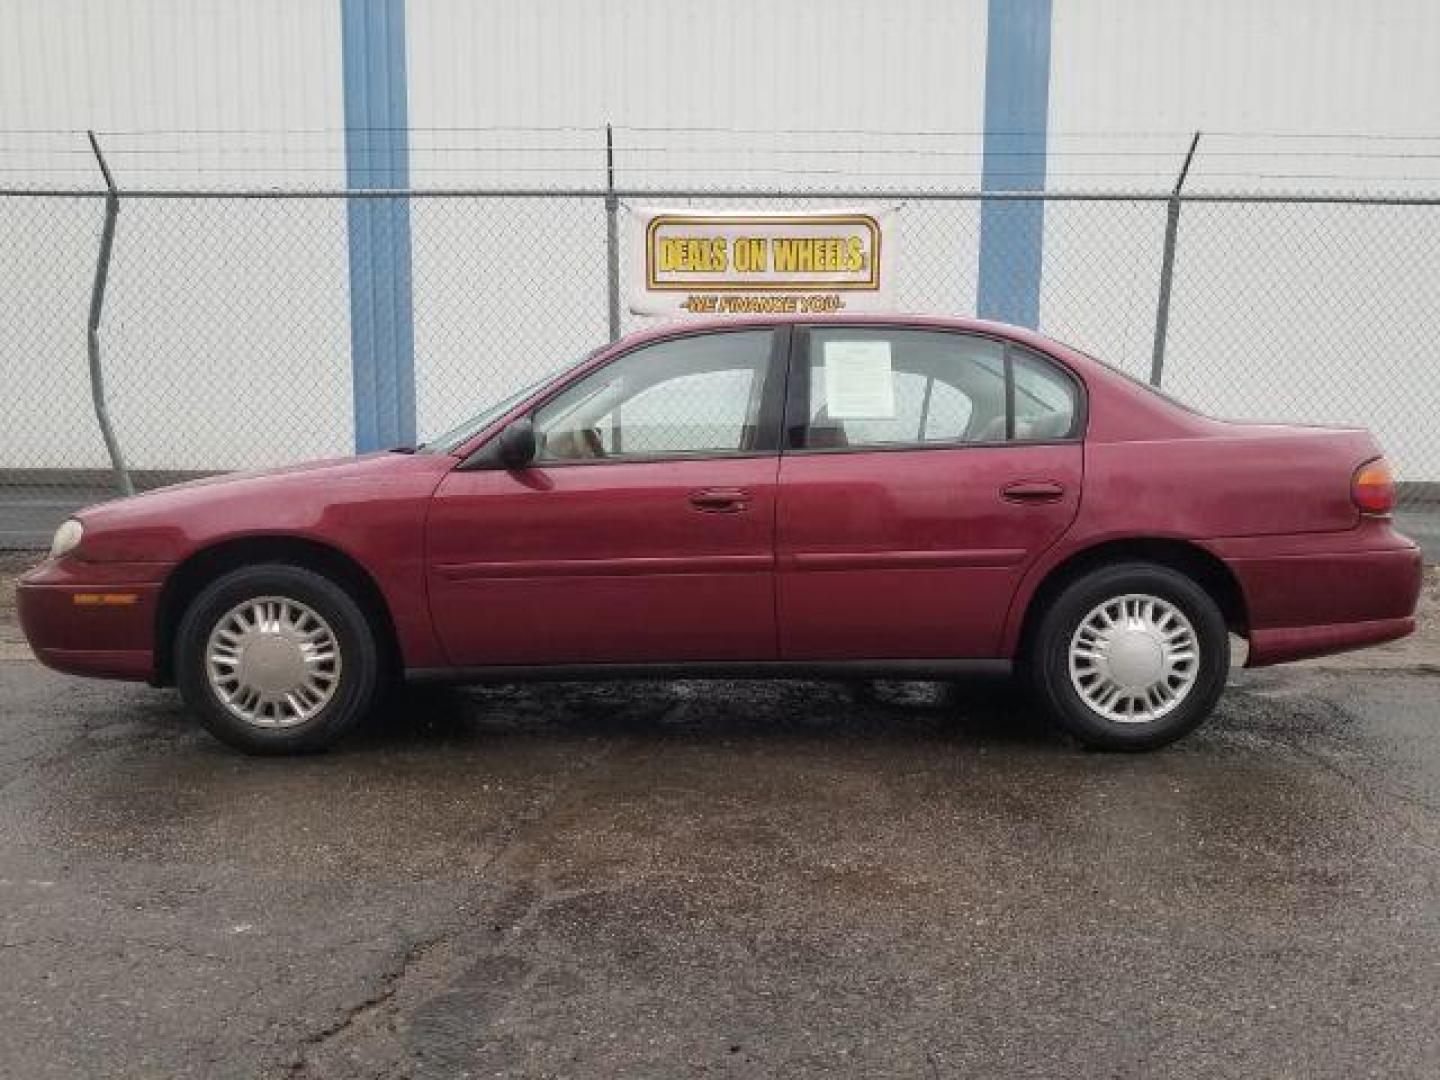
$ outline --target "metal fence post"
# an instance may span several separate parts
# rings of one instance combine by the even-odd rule
[[[1202,133],[1195,131],[1167,206],[1167,218],[1155,324],[1150,383],[1157,387],[1161,384],[1168,331],[1169,313],[1182,190]]]
[[[620,265],[618,219],[619,201],[615,185],[613,127],[607,122],[606,129],[606,192],[605,197],[607,264],[607,293],[609,337],[612,342],[620,338]]]
[[[112,466],[117,490],[124,496],[134,495],[134,488],[109,417],[104,386],[99,334],[112,251],[119,210],[119,193],[94,131],[86,132],[106,186],[105,213],[87,323],[87,349],[93,406]]]

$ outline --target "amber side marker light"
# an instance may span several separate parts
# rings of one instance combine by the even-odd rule
[[[72,603],[78,606],[129,606],[138,602],[139,596],[135,593],[77,593],[72,596]]]
[[[1395,484],[1392,469],[1384,457],[1371,460],[1359,466],[1353,475],[1351,489],[1352,501],[1362,514],[1373,516],[1389,516],[1393,510],[1395,502]]]

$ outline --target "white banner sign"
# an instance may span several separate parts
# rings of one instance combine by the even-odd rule
[[[824,314],[881,309],[891,306],[897,208],[812,212],[758,212],[654,209],[626,206],[630,273],[629,308],[639,315]]]

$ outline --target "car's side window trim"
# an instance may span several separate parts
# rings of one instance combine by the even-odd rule
[[[580,381],[599,374],[616,363],[644,349],[680,340],[724,334],[763,331],[771,334],[771,346],[756,424],[756,445],[753,449],[685,451],[648,455],[615,456],[602,458],[536,461],[531,467],[543,469],[718,459],[766,458],[778,455],[782,437],[780,425],[789,373],[788,359],[791,346],[791,324],[740,324],[732,327],[687,330],[642,342],[606,358],[604,362],[546,388],[494,428],[458,467],[463,470],[480,470],[504,468],[494,451],[501,433],[508,424],[524,418],[533,419],[549,402]]]
[[[791,347],[792,327],[788,324],[775,324],[770,327],[772,334],[772,347],[757,420],[756,449],[759,456],[777,456],[781,447],[783,411],[789,374],[788,359]]]
[[[808,426],[809,388],[809,370],[808,363],[810,326],[801,325],[791,328],[787,365],[787,375],[784,402],[784,423],[780,451],[782,455],[803,451],[803,440]]]
[[[1004,388],[1005,430],[1005,443],[1014,443],[1016,429],[1015,420],[1014,349],[1012,343],[1006,342],[1003,348],[1002,361]]]
[[[1084,383],[1069,367],[1053,357],[998,334],[918,324],[896,323],[846,323],[838,321],[810,324],[797,324],[791,337],[781,454],[788,455],[912,452],[980,448],[1064,445],[1083,442],[1088,425],[1088,395]],[[970,440],[958,439],[917,442],[878,443],[865,445],[836,447],[805,447],[804,442],[810,422],[810,332],[815,329],[842,329],[937,333],[993,341],[1001,346],[1005,388],[1006,438],[1002,440]],[[1074,414],[1069,435],[1057,438],[1018,440],[1014,438],[1015,417],[1013,356],[1016,351],[1026,354],[1068,380],[1074,391]]]

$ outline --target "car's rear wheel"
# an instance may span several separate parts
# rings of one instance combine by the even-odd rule
[[[1191,578],[1171,568],[1147,563],[1125,563],[1097,569],[1069,583],[1045,610],[1032,641],[1028,664],[1034,688],[1055,721],[1086,745],[1101,749],[1144,750],[1164,746],[1193,730],[1211,713],[1229,675],[1229,642],[1225,620],[1215,601]]]
[[[233,747],[255,754],[302,752],[327,746],[365,714],[375,697],[380,664],[376,641],[360,604],[341,586],[312,570],[285,564],[265,564],[233,570],[210,583],[192,602],[179,624],[175,645],[176,681],[183,696],[212,734]]]

